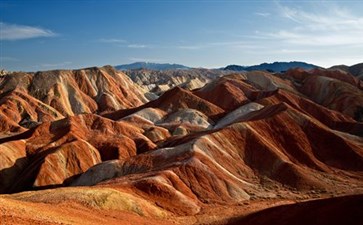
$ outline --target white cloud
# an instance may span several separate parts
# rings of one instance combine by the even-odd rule
[[[267,17],[271,15],[270,13],[264,12],[256,12],[255,15],[262,16],[263,17]]]
[[[198,50],[207,46],[199,45],[183,45],[181,46],[177,46],[177,48],[185,50]]]
[[[130,44],[126,46],[129,48],[146,48],[150,47],[150,46],[142,44]]]
[[[339,2],[317,1],[308,1],[303,4],[293,4],[289,2],[283,5],[278,0],[277,7],[274,16],[273,21],[276,25],[272,27],[261,27],[252,34],[239,35],[246,41],[246,45],[240,44],[240,50],[236,48],[237,51],[242,51],[253,59],[261,61],[291,61],[293,60],[310,62],[321,66],[328,67],[338,64],[352,65],[362,61],[363,39],[363,17],[344,7],[336,5]]]
[[[308,11],[303,10],[280,5],[279,4],[280,11],[280,15],[295,23],[290,30],[282,29],[273,33],[264,34],[264,35],[290,44],[308,46],[359,46],[363,47],[363,17],[356,16],[347,9],[333,5],[325,4],[315,11],[312,9]]]
[[[56,35],[55,33],[50,30],[37,27],[28,26],[24,25],[10,24],[2,22],[0,22],[0,40],[18,40],[34,38],[41,37],[51,37]]]
[[[343,33],[337,33],[333,34],[329,33],[312,34],[308,33],[303,33],[284,31],[280,31],[269,36],[282,40],[291,44],[299,45],[312,46],[335,46],[342,45],[340,46],[349,45],[363,46],[363,42],[362,38],[363,32],[352,32],[348,35]]]
[[[235,48],[241,48],[245,49],[256,48],[260,48],[261,46],[255,44],[255,43],[244,41],[226,41],[222,42],[212,42],[200,44],[190,45],[180,45],[175,47],[180,49],[187,50],[197,50],[211,48],[216,48],[221,47],[228,48],[226,47]]]
[[[107,43],[127,43],[127,41],[123,39],[111,38],[102,38],[97,40],[98,42]]]

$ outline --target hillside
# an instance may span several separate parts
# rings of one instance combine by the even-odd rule
[[[349,73],[361,80],[363,80],[363,63],[359,63],[351,66],[341,65],[334,66],[329,69],[335,70],[338,69]]]
[[[235,73],[207,70],[191,70],[199,80],[205,79],[203,88],[183,88],[185,73],[175,72],[152,72],[145,70],[125,74],[109,66],[76,70],[45,71],[33,73],[14,73],[3,76],[0,81],[1,130],[0,147],[0,220],[6,224],[239,224],[331,224],[335,222],[360,225],[363,188],[363,96],[361,81],[349,73],[322,69],[304,70],[295,68],[279,74],[262,71]],[[171,82],[174,75],[180,80],[148,102],[140,86]]]
[[[168,90],[176,86],[182,87],[186,89],[191,90],[203,87],[207,83],[221,76],[232,73],[228,71],[213,69],[192,68],[194,69],[182,70],[177,69],[175,70],[152,70],[148,69],[128,70],[124,71],[130,78],[147,92],[159,95]]]
[[[2,132],[10,132],[23,130],[24,124],[35,124],[84,113],[100,113],[104,111],[110,111],[127,108],[135,107],[147,102],[142,89],[135,84],[124,74],[109,66],[99,68],[95,67],[77,70],[62,70],[44,71],[33,73],[16,72],[0,77],[0,92],[1,96],[0,103],[0,108],[1,122],[0,127]]]

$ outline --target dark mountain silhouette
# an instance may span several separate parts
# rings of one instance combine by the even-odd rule
[[[115,66],[116,69],[121,70],[126,70],[143,69],[160,70],[164,70],[183,69],[187,69],[191,68],[180,64],[159,63],[143,62],[135,62],[135,63],[119,65]]]
[[[223,70],[243,71],[247,71],[262,70],[270,72],[281,72],[286,71],[289,69],[298,68],[302,68],[307,70],[312,69],[320,67],[315,65],[302,62],[293,61],[291,62],[281,62],[267,63],[263,63],[259,65],[250,66],[230,65],[226,66]]]

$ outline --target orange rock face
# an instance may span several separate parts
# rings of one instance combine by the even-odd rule
[[[78,70],[38,72],[34,74],[17,73],[1,78],[0,121],[2,136],[0,140],[0,192],[10,195],[0,195],[0,221],[18,224],[101,224],[131,224],[135,223],[166,224],[225,224],[229,223],[242,224],[308,224],[313,224],[312,219],[321,215],[322,220],[314,224],[329,224],[334,221],[350,221],[354,224],[361,224],[360,210],[363,191],[363,97],[359,81],[347,73],[321,69],[309,71],[291,70],[284,74],[273,74],[258,71],[229,75],[215,79],[200,89],[189,91],[177,86],[169,90],[158,98],[147,103],[142,92],[126,75],[107,67]]]
[[[239,106],[249,101],[249,100],[244,93],[251,91],[252,87],[251,87],[242,81],[238,79],[228,79],[228,76],[218,79],[208,84],[204,88],[200,89],[195,92],[196,95],[217,105],[225,110],[229,111],[234,109]],[[222,96],[225,99],[221,99]]]
[[[345,72],[316,69],[312,71],[308,72],[296,70],[291,70],[287,72],[286,76],[294,79],[300,83],[298,90],[303,94],[304,94],[317,103],[323,106],[348,115],[359,121],[362,121],[363,101],[363,95],[361,81],[357,78]]]
[[[59,70],[39,72],[33,74],[19,73],[14,73],[2,77],[2,83],[0,87],[0,92],[2,95],[0,102],[0,132],[19,132],[39,122],[52,121],[68,116],[84,113],[97,113],[135,107],[141,105],[147,101],[140,88],[136,85],[124,74],[116,70],[109,66],[98,68],[91,68],[76,70]]]

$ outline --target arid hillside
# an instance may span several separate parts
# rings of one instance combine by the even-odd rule
[[[111,111],[139,106],[147,101],[141,89],[136,85],[124,74],[116,70],[110,66],[106,66],[101,68],[91,68],[76,70],[61,70],[45,71],[33,73],[14,72],[8,75],[4,75],[0,77],[0,119],[0,130],[5,133],[22,131],[29,126],[32,127],[39,123],[52,121],[66,117],[86,113],[99,113],[105,111]]]
[[[207,83],[221,76],[233,73],[233,71],[213,69],[193,68],[188,69],[162,70],[139,69],[127,70],[123,71],[136,83],[141,87],[142,87],[145,92],[150,92],[147,96],[151,99],[162,94],[166,91],[176,86],[178,86],[188,90],[191,90],[202,87]]]
[[[356,77],[342,70],[315,69],[310,71],[294,69],[281,74],[258,71],[231,73],[201,70],[198,75],[188,77],[180,71],[155,73],[143,70],[123,73],[109,66],[98,68],[49,71],[33,73],[14,73],[0,76],[0,224],[291,224],[359,224],[363,222],[361,214],[363,189],[363,82]]]

